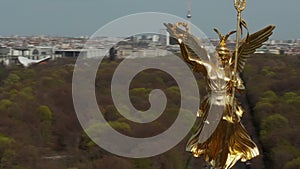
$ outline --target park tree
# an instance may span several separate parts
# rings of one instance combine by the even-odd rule
[[[40,121],[40,134],[43,140],[46,142],[50,141],[51,136],[52,136],[51,132],[52,124],[52,113],[49,107],[45,105],[42,105],[37,108],[37,113],[39,117]]]

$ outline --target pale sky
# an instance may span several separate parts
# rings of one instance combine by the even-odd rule
[[[13,35],[40,35],[63,36],[78,36],[85,35],[89,36],[107,23],[124,16],[140,12],[159,12],[172,14],[181,17],[185,18],[187,11],[188,1],[191,1],[193,19],[192,22],[210,37],[217,37],[212,29],[215,27],[219,28],[223,33],[236,28],[236,13],[233,4],[233,0],[0,0],[0,17],[1,21],[0,28],[0,35],[4,36]],[[267,25],[272,24],[277,26],[272,39],[293,39],[300,38],[300,18],[300,0],[247,0],[247,8],[243,13],[243,17],[247,22],[251,33]]]

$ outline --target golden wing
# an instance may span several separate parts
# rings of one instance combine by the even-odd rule
[[[178,40],[180,38],[182,38],[183,43],[182,43],[181,47],[181,51],[182,55],[187,55],[191,57],[189,63],[193,66],[193,70],[197,72],[201,72],[204,74],[206,74],[206,70],[204,66],[195,62],[199,61],[203,62],[204,61],[209,61],[209,56],[202,42],[198,38],[184,30],[181,29],[175,25],[174,25],[170,23],[164,23],[165,27],[166,25],[167,30],[170,34],[170,36]],[[177,37],[179,36],[177,35],[182,35],[182,37]],[[186,50],[183,50],[183,48],[186,48]]]
[[[239,73],[243,70],[248,57],[256,51],[256,49],[262,46],[264,42],[266,42],[269,38],[270,35],[272,35],[273,31],[275,28],[275,26],[274,25],[270,25],[257,32],[248,36],[242,40],[241,44],[238,50],[237,68],[237,72]],[[234,66],[235,54],[236,51],[235,50],[232,55],[231,64],[232,70]]]

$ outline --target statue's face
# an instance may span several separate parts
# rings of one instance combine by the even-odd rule
[[[226,48],[218,48],[217,51],[219,58],[219,60],[222,66],[225,67],[229,62],[230,57],[230,53],[228,49]]]
[[[229,60],[228,54],[219,54],[219,58],[222,65],[224,68],[227,64],[228,66]]]

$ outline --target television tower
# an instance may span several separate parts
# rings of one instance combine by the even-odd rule
[[[186,16],[188,20],[188,26],[190,29],[190,24],[192,21],[191,7],[191,0],[187,0],[187,4],[188,8],[187,15]]]

